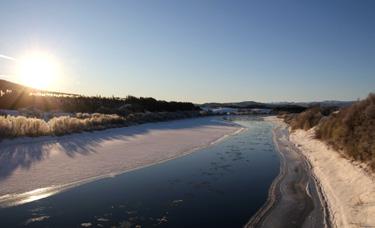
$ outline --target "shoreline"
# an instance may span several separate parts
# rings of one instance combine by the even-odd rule
[[[261,208],[257,211],[255,215],[252,216],[245,226],[246,227],[257,227],[262,221],[267,215],[272,208],[274,207],[277,201],[276,193],[275,192],[280,182],[283,178],[285,174],[285,170],[286,162],[284,155],[282,153],[278,152],[277,154],[280,159],[280,164],[279,173],[278,175],[271,184],[270,188],[269,189],[267,199],[266,201]],[[278,146],[276,140],[276,139],[274,130],[272,130],[273,143],[277,148]],[[278,148],[276,149],[279,150]]]
[[[113,177],[134,170],[165,162],[194,152],[200,149],[205,148],[220,142],[230,136],[241,133],[245,128],[234,123],[221,120],[216,117],[207,117],[202,118],[155,123],[140,125],[133,127],[128,127],[123,129],[107,130],[96,133],[86,133],[74,135],[64,136],[58,139],[50,139],[48,136],[45,140],[37,139],[35,143],[38,144],[46,142],[56,144],[56,141],[68,140],[79,137],[83,138],[98,135],[106,134],[113,131],[127,131],[137,128],[149,128],[148,131],[142,131],[138,132],[118,138],[105,138],[104,141],[100,141],[101,147],[106,146],[113,150],[124,150],[126,154],[128,150],[133,150],[130,154],[136,161],[122,157],[124,163],[134,162],[135,165],[128,164],[128,167],[121,166],[113,170],[104,169],[100,175],[95,175],[85,178],[77,178],[76,176],[70,181],[64,179],[53,182],[62,182],[58,184],[45,183],[43,187],[32,188],[25,186],[26,191],[18,191],[2,193],[0,197],[0,204],[4,206],[10,206],[30,202],[30,197],[34,200],[47,197],[75,186],[104,178]],[[30,168],[23,169],[18,167],[12,172],[16,176],[11,176],[4,179],[0,179],[0,186],[7,186],[6,182],[13,178],[12,182],[23,183],[19,181],[33,175],[29,170]],[[88,164],[85,160],[85,156],[96,156],[98,151],[83,155],[78,154],[72,157],[66,156],[60,157],[65,164],[68,164],[78,157],[78,159]],[[17,146],[17,142],[6,142],[7,146]],[[53,158],[56,149],[48,147]],[[24,143],[29,144],[34,144],[33,140],[26,139]],[[16,179],[18,170],[22,176]],[[145,148],[143,144],[154,145]],[[41,163],[49,162],[42,159]],[[103,148],[98,152],[103,154]],[[3,163],[7,160],[2,159],[0,162]],[[149,147],[148,151],[143,151],[139,149],[145,150]],[[170,129],[173,124],[175,129]],[[56,152],[61,156],[61,151]],[[8,191],[13,188],[8,186]],[[182,126],[179,127],[174,126],[175,124]],[[60,169],[54,168],[55,172]],[[120,147],[115,144],[122,144]],[[129,148],[132,144],[134,148]],[[46,167],[46,169],[51,169],[51,167]],[[29,167],[33,168],[34,164]],[[52,163],[56,164],[56,160]]]
[[[328,147],[325,143],[314,138],[314,128],[308,131],[297,130],[291,134],[291,141],[299,148],[306,160],[308,160],[312,166],[313,175],[317,180],[318,185],[321,187],[322,195],[326,200],[328,216],[330,217],[332,227],[342,227],[346,228],[353,227],[375,227],[375,197],[375,175],[366,171],[366,165],[358,162],[354,162],[345,157],[339,152]]]
[[[253,215],[244,227],[331,227],[329,222],[327,225],[326,216],[327,209],[318,184],[313,176],[311,169],[311,165],[308,160],[304,158],[298,150],[289,140],[289,133],[286,124],[279,121],[274,117],[266,117],[265,120],[270,122],[274,125],[273,132],[273,140],[280,159],[280,172],[271,185],[268,194],[267,200],[254,216]]]
[[[320,181],[319,177],[315,174],[313,170],[314,168],[311,162],[301,150],[299,150],[302,157],[309,168],[309,174],[313,180],[315,184],[315,186],[317,193],[318,198],[319,196],[319,201],[321,206],[323,210],[323,215],[324,223],[325,227],[334,227],[331,209],[330,209],[328,200],[329,200],[325,194],[324,190]]]

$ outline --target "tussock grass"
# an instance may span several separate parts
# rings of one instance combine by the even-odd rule
[[[77,117],[71,116],[67,116],[55,117],[47,121],[36,118],[29,118],[22,116],[0,116],[0,138],[10,138],[24,136],[33,136],[31,137],[49,135],[60,135],[78,132],[102,129],[112,127],[125,125],[125,118],[117,115],[112,115],[100,114],[94,113],[96,114],[77,114]]]
[[[0,137],[3,138],[23,136],[31,136],[46,135],[50,134],[50,127],[49,127],[48,123],[41,119],[33,118],[29,118],[21,116],[13,117],[15,116],[0,116]]]
[[[64,116],[54,117],[48,120],[33,117],[17,116],[0,116],[0,138],[12,138],[26,136],[37,137],[35,136],[56,135],[61,135],[85,131],[99,130],[116,127],[123,127],[135,124],[160,121],[188,118],[201,116],[205,116],[205,113],[194,111],[183,111],[179,112],[157,112],[133,113],[126,116],[120,116],[116,114],[84,113],[77,113]]]

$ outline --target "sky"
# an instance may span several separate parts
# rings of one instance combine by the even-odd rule
[[[368,93],[375,91],[375,1],[319,0],[310,1],[285,0],[223,1],[197,0],[179,1],[175,0],[73,1],[23,1],[0,1],[0,78],[18,82],[16,60],[33,49],[47,53],[59,64],[60,77],[47,89],[88,95],[121,96],[133,95],[168,100],[203,102],[229,102],[249,100],[265,102],[292,101],[351,100],[366,97]]]

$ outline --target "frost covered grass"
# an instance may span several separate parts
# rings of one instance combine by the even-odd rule
[[[61,116],[56,116],[46,120],[34,117],[18,116],[13,116],[9,115],[5,116],[0,116],[0,138],[12,138],[26,136],[34,137],[38,136],[55,135],[61,135],[86,131],[99,130],[116,127],[123,127],[136,124],[151,122],[164,121],[202,116],[207,114],[195,111],[185,111],[183,112],[156,112],[134,113],[125,116],[121,116],[116,114],[86,113],[78,113]]]
[[[101,114],[93,113],[95,114],[78,114],[75,116],[67,116],[55,117],[47,121],[36,118],[30,118],[22,116],[0,116],[0,138],[10,138],[24,136],[32,136],[30,137],[49,135],[60,135],[78,132],[96,130],[119,126],[123,126],[127,122],[125,118],[117,115]]]

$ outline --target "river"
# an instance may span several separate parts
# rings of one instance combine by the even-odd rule
[[[272,139],[272,124],[253,117],[248,119],[243,117],[232,120],[246,128],[246,130],[209,147],[194,152],[188,155],[144,168],[132,171],[110,178],[106,178],[72,188],[52,196],[16,206],[0,208],[0,227],[154,227],[241,227],[247,223],[250,218],[266,201],[269,187],[279,172],[279,158]]]

